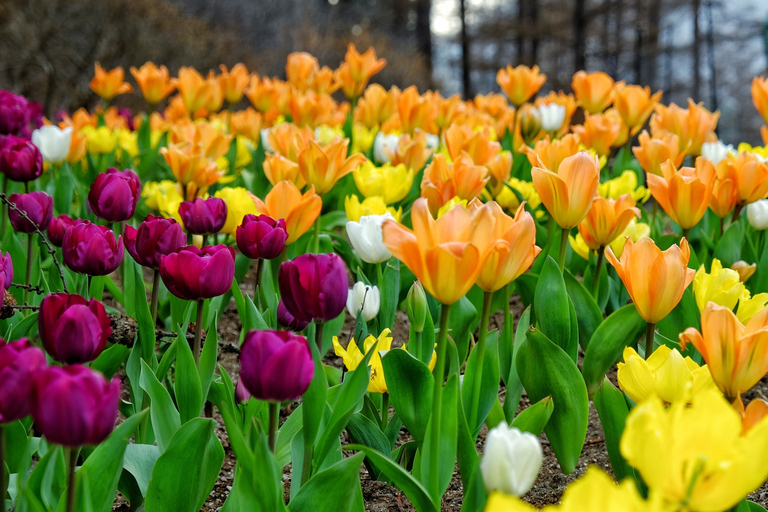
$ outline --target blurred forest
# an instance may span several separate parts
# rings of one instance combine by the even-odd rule
[[[766,74],[768,0],[106,0],[1,0],[0,5],[0,86],[44,103],[48,115],[61,108],[95,107],[98,98],[88,88],[95,60],[107,68],[137,66],[148,60],[167,65],[173,74],[181,65],[191,65],[202,71],[242,62],[258,74],[284,77],[285,59],[291,51],[309,51],[324,65],[338,66],[350,41],[362,51],[371,45],[389,64],[374,80],[385,86],[415,84],[419,89],[438,88],[445,94],[462,93],[466,96],[500,90],[495,82],[496,70],[508,64],[538,64],[549,79],[542,92],[553,89],[570,90],[571,75],[578,69],[604,70],[616,78],[665,91],[663,101],[684,104],[689,96],[722,113],[719,134],[726,143],[759,142],[759,118],[751,103],[750,83],[753,76]],[[117,104],[141,109],[143,103],[138,95],[117,98]]]

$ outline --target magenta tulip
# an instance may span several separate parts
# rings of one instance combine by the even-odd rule
[[[205,235],[209,235],[217,233],[222,229],[226,221],[228,210],[226,203],[222,198],[210,197],[206,199],[197,198],[192,201],[184,201],[179,206],[179,214],[185,229],[189,234]]]
[[[186,245],[186,237],[180,225],[174,220],[152,215],[148,215],[137,230],[130,226],[126,226],[124,234],[125,247],[136,262],[145,267],[159,269],[161,257],[174,252]]]
[[[348,292],[348,281],[345,267],[342,259],[335,254],[305,254],[281,264],[278,276],[280,293],[287,311],[297,319],[303,321],[329,321],[339,316],[345,308]]]
[[[52,218],[53,204],[52,197],[43,192],[32,192],[24,194],[13,194],[9,197],[9,201],[14,204],[19,210],[24,211],[31,221],[42,231],[46,230],[50,223]],[[19,232],[26,233],[31,233],[35,232],[35,226],[22,217],[20,213],[9,208],[9,219],[14,229]]]
[[[186,246],[173,253],[161,257],[160,272],[163,281],[170,292],[180,298],[187,300],[199,300],[223,295],[231,288],[235,270],[234,261],[234,250],[224,245],[206,246],[200,249],[195,246]]]
[[[38,348],[31,345],[27,339],[24,338],[15,342],[7,343],[0,338],[0,391],[0,424],[7,424],[21,419],[33,413],[35,381],[37,374],[45,368],[46,362],[44,353]]]
[[[116,421],[121,390],[121,380],[116,377],[110,382],[100,373],[80,365],[62,367],[51,366],[41,372],[36,381],[37,402],[33,414],[36,426],[49,442],[69,447],[100,444],[112,431]]]
[[[28,126],[31,121],[38,122],[37,116],[36,107],[23,97],[4,90],[0,90],[0,135],[14,135],[29,138],[31,131]]]
[[[68,228],[75,224],[76,220],[65,214],[62,214],[57,217],[53,217],[48,227],[47,233],[49,241],[56,247],[62,247],[64,236]]]
[[[19,182],[28,182],[36,179],[43,174],[43,161],[41,152],[31,141],[18,137],[9,134],[4,140],[0,152],[0,172],[4,173],[8,179]]]
[[[245,404],[251,399],[251,395],[247,388],[246,388],[242,378],[238,378],[235,388],[235,399],[237,403],[241,404]]]
[[[309,321],[302,321],[295,318],[286,308],[284,302],[280,299],[276,313],[278,324],[292,331],[299,332],[305,329],[309,325]]]
[[[79,295],[60,293],[46,296],[41,302],[38,319],[39,332],[43,345],[52,358],[62,363],[68,364],[83,363],[95,360],[105,348],[112,330],[105,308],[97,299],[87,300]]]
[[[6,253],[4,256],[0,251],[0,292],[5,292],[3,291],[8,290],[13,281],[14,272],[13,271],[13,264],[12,259],[10,253]]]
[[[247,257],[253,259],[273,259],[279,256],[283,251],[288,235],[286,231],[286,224],[284,219],[276,220],[266,215],[253,215],[249,214],[244,217],[241,225],[236,228],[236,241],[239,249]]]
[[[109,228],[80,220],[66,230],[63,241],[62,250],[64,263],[72,270],[79,273],[94,276],[107,275],[116,270],[122,261],[124,253],[124,248],[122,244],[122,237],[115,238],[114,234]]]
[[[96,179],[91,186],[88,196],[88,201],[92,211],[100,218],[110,222],[122,222],[131,218],[135,211],[141,192],[141,183],[137,174],[129,168],[121,172],[115,168],[109,168],[105,173],[98,175]]]
[[[240,378],[251,395],[260,400],[272,402],[292,401],[302,396],[311,383],[314,373],[314,365],[308,343],[304,337],[285,331],[260,331],[252,330],[247,333],[241,347],[240,361],[241,365]]]

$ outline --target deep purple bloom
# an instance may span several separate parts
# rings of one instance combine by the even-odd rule
[[[64,263],[75,272],[92,276],[107,275],[116,270],[122,261],[124,254],[124,248],[122,244],[122,237],[115,238],[114,233],[107,227],[94,224],[88,221],[77,221],[74,225],[67,229],[63,240],[62,249]]]
[[[32,110],[29,102],[22,96],[11,93],[10,91],[0,90],[0,135],[13,135],[29,137],[31,134],[28,125],[34,116],[34,110]]]
[[[38,319],[40,337],[47,352],[57,361],[67,364],[83,363],[95,360],[105,348],[112,331],[109,319],[103,305],[96,299],[86,300],[81,295],[60,293],[46,296],[41,302]]]
[[[52,197],[45,193],[40,191],[23,194],[13,194],[9,197],[9,201],[14,204],[19,210],[24,211],[31,221],[42,231],[46,230],[52,220],[53,202]],[[9,219],[14,229],[19,232],[26,233],[31,233],[35,232],[35,226],[21,216],[20,213],[9,208]]]
[[[0,172],[4,173],[8,179],[19,182],[28,182],[36,179],[43,174],[43,162],[42,155],[39,149],[29,140],[11,135],[9,135],[4,138],[2,146],[0,149]]]
[[[7,424],[21,419],[31,414],[34,406],[34,392],[36,376],[45,368],[46,362],[44,353],[38,348],[32,346],[27,339],[22,339],[8,344],[0,338],[0,390],[0,424]]]
[[[291,330],[297,332],[304,330],[309,325],[309,321],[299,320],[294,317],[286,308],[284,302],[280,299],[276,313],[278,324]]]
[[[284,219],[276,220],[266,215],[253,215],[249,214],[244,217],[241,225],[236,228],[236,239],[238,247],[243,254],[252,259],[273,259],[279,256],[283,251],[288,235],[286,231],[286,224]]]
[[[57,217],[53,217],[48,227],[47,233],[49,241],[54,245],[58,247],[62,246],[64,236],[67,229],[75,224],[76,220],[65,214],[62,214]]]
[[[120,107],[117,112],[119,116],[125,118],[127,126],[130,131],[134,131],[135,127],[134,126],[134,120],[133,115],[131,109],[124,107]]]
[[[110,168],[104,173],[99,175],[91,186],[88,196],[88,201],[92,211],[99,217],[109,222],[122,222],[131,218],[135,211],[141,192],[141,183],[137,174],[129,168],[121,172],[115,168]]]
[[[231,288],[235,270],[234,261],[235,254],[233,249],[224,245],[215,245],[200,249],[195,246],[186,246],[173,253],[161,257],[160,272],[163,281],[170,292],[180,298],[187,300],[194,300],[210,298],[223,295]]]
[[[180,225],[174,220],[152,215],[148,215],[137,230],[130,226],[126,226],[124,234],[125,247],[136,262],[145,267],[159,269],[161,257],[174,252],[186,245],[186,237]]]
[[[3,255],[0,251],[0,294],[6,290],[8,290],[13,281],[13,264],[10,252]]]
[[[309,347],[305,338],[286,331],[262,331],[252,330],[247,333],[241,347],[240,363],[241,363],[240,379],[252,396],[260,400],[272,402],[292,401],[302,396],[311,383],[314,373],[314,365]]]
[[[281,296],[287,310],[292,315],[298,320],[309,322],[313,320],[328,321],[337,317],[341,314],[345,307],[348,294],[348,281],[343,260],[335,254],[305,254],[281,264],[278,277]]]
[[[180,204],[179,209],[179,214],[185,229],[189,234],[206,235],[217,233],[222,229],[226,221],[228,210],[226,203],[222,198],[210,197],[206,199],[197,198],[192,201],[185,201]]]
[[[237,403],[241,404],[245,404],[251,399],[251,394],[245,386],[242,378],[238,378],[235,389],[235,399]]]

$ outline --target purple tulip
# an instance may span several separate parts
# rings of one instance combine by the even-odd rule
[[[88,201],[92,211],[99,217],[109,222],[122,222],[131,218],[135,211],[141,192],[141,183],[137,174],[129,168],[121,172],[115,168],[109,168],[105,173],[98,175],[96,179],[91,186],[88,196]]]
[[[116,377],[110,382],[100,373],[80,365],[73,365],[64,367],[51,366],[44,370],[36,380],[37,401],[33,414],[36,426],[49,442],[69,447],[100,444],[112,431],[116,421],[121,390],[121,380]]]
[[[133,115],[131,109],[124,107],[120,107],[117,112],[119,116],[125,119],[127,126],[130,131],[134,131],[135,127],[134,126],[134,120]]]
[[[27,182],[35,180],[43,174],[43,161],[41,152],[31,141],[11,135],[7,135],[0,150],[0,172],[4,173],[8,179],[19,182]]]
[[[173,253],[161,257],[161,261],[159,269],[163,281],[170,292],[180,298],[187,300],[194,300],[210,298],[225,294],[231,287],[234,276],[234,250],[224,245],[206,246],[200,249],[195,246],[186,246]]]
[[[245,404],[251,399],[251,394],[245,386],[242,378],[238,378],[235,389],[235,399],[237,403],[241,404]]]
[[[116,270],[122,261],[124,253],[124,248],[122,242],[122,237],[115,238],[114,234],[109,228],[80,220],[66,230],[63,241],[62,250],[64,263],[75,272],[92,276],[107,275]]]
[[[32,192],[24,194],[12,194],[9,199],[10,202],[15,204],[18,209],[25,212],[31,221],[42,231],[46,230],[50,223],[52,218],[53,204],[52,197],[43,192]],[[9,208],[9,218],[12,225],[15,230],[23,233],[31,233],[35,232],[35,226],[25,219],[17,212]]]
[[[278,324],[291,330],[297,332],[304,330],[309,325],[309,321],[304,321],[296,319],[286,308],[284,303],[281,299],[276,312]]]
[[[212,197],[206,199],[197,198],[192,201],[185,201],[180,204],[179,209],[179,214],[185,229],[189,234],[206,235],[217,233],[222,229],[226,221],[228,209],[226,203],[223,199]]]
[[[110,321],[103,305],[96,299],[87,300],[79,295],[61,293],[46,296],[41,302],[38,319],[39,332],[43,345],[48,353],[57,361],[67,364],[83,363],[95,360],[103,351],[112,332]]]
[[[0,90],[0,135],[18,135],[23,136],[28,128],[28,124],[33,116],[30,110],[30,103],[23,97],[4,90]]]
[[[125,247],[136,262],[143,266],[156,269],[160,266],[161,257],[174,252],[186,245],[186,237],[180,225],[174,220],[152,215],[148,215],[137,230],[130,226],[126,226],[124,234]]]
[[[50,242],[57,247],[62,247],[63,240],[67,229],[77,222],[66,214],[62,214],[57,217],[53,217],[48,227],[47,234]]]
[[[288,235],[286,231],[286,224],[284,219],[276,220],[266,215],[253,215],[249,214],[244,217],[241,225],[236,228],[236,239],[238,247],[243,254],[251,259],[273,259],[279,256],[283,251]]]
[[[6,424],[22,419],[32,413],[34,404],[34,391],[36,375],[45,368],[46,362],[44,353],[38,348],[32,346],[27,339],[22,339],[8,344],[0,338],[0,390],[0,424]]]
[[[262,331],[252,330],[247,333],[241,348],[240,360],[241,364],[240,378],[251,395],[260,400],[272,402],[292,401],[302,396],[311,383],[314,373],[314,365],[309,347],[305,338],[286,331]]]
[[[345,308],[348,292],[348,281],[343,260],[335,254],[304,254],[292,260],[287,261],[281,264],[278,277],[281,296],[287,310],[292,315],[298,320],[309,322],[313,320],[328,321],[338,317]]]
[[[12,259],[10,253],[6,253],[3,257],[2,252],[0,252],[0,293],[8,290],[13,281],[13,264]]]

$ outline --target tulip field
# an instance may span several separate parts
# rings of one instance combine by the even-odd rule
[[[204,74],[183,66],[173,77],[163,65],[104,69],[97,63],[90,86],[101,106],[43,117],[43,107],[9,91],[0,91],[0,290],[0,493],[4,511],[29,512],[280,512],[437,511],[758,512],[768,504],[768,379],[768,78],[756,77],[750,86],[754,104],[766,123],[761,134],[765,148],[716,138],[719,114],[690,99],[687,105],[663,104],[662,93],[596,72],[576,72],[569,91],[546,91],[546,75],[522,65],[498,70],[500,92],[466,98],[381,86],[370,81],[387,64],[372,48],[361,54],[350,44],[344,61],[333,70],[305,52],[288,56],[285,78],[264,77],[240,64]],[[116,106],[126,94],[142,95],[147,107],[138,113]]]

